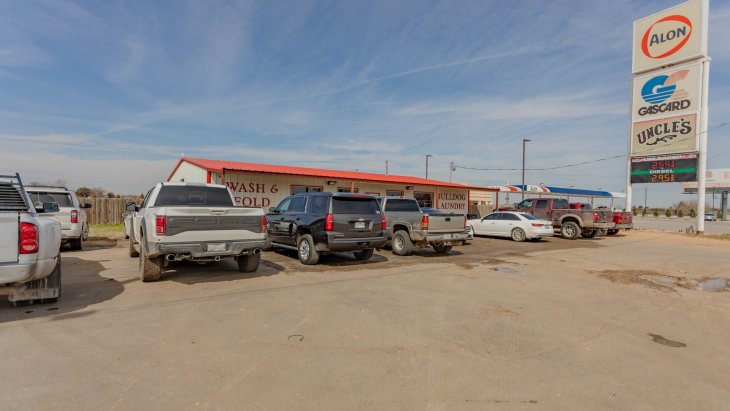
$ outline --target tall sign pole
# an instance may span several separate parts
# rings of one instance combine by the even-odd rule
[[[632,184],[639,183],[650,184],[661,183],[698,182],[697,233],[704,234],[705,180],[707,149],[709,70],[710,60],[707,53],[707,43],[709,0],[691,0],[634,22],[632,70],[634,74],[631,81],[629,158],[628,163],[627,194],[627,209],[632,205]]]

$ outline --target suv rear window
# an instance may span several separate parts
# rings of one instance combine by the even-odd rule
[[[232,200],[226,188],[199,186],[162,186],[155,202],[155,206],[181,206],[204,207],[229,207],[233,206]]]
[[[399,199],[388,199],[385,204],[385,208],[386,214],[388,211],[399,212],[419,212],[420,210],[418,204],[415,200]]]
[[[373,198],[364,198],[342,197],[333,197],[332,200],[334,214],[375,214],[379,213],[380,208],[377,201]]]
[[[73,207],[73,203],[70,194],[66,193],[52,192],[28,192],[31,199],[34,204],[41,203],[57,203],[60,208],[67,207]]]

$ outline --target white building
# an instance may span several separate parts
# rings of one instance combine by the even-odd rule
[[[384,174],[332,170],[261,164],[182,157],[169,177],[168,181],[204,182],[226,184],[234,193],[236,201],[239,205],[267,208],[276,205],[287,196],[295,193],[312,191],[337,192],[351,192],[374,195],[389,195],[416,198],[422,207],[434,207],[442,211],[463,214],[471,213],[478,214],[477,205],[487,206],[491,211],[495,189],[470,186],[422,178]]]

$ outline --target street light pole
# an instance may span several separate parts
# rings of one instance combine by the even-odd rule
[[[454,169],[454,161],[450,162],[450,167],[449,182],[452,182],[452,177]],[[714,201],[714,197],[713,196],[713,201]],[[714,206],[714,202],[713,203],[713,208]]]
[[[646,210],[647,206],[647,197],[648,187],[644,187],[645,193],[644,210]]]
[[[524,192],[526,191],[525,180],[525,155],[526,143],[532,141],[529,139],[524,139],[523,137],[522,152],[522,181],[521,200],[524,201]]]
[[[428,168],[429,158],[434,156],[430,155],[426,155],[426,169],[425,178],[428,179]]]

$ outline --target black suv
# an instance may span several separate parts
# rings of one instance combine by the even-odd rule
[[[312,192],[298,194],[287,197],[276,207],[271,207],[267,219],[267,232],[271,247],[279,247],[295,249],[301,262],[309,265],[317,263],[320,254],[336,251],[353,251],[357,260],[368,260],[373,255],[374,249],[383,248],[386,242],[386,219],[376,199],[369,196],[354,194]]]

